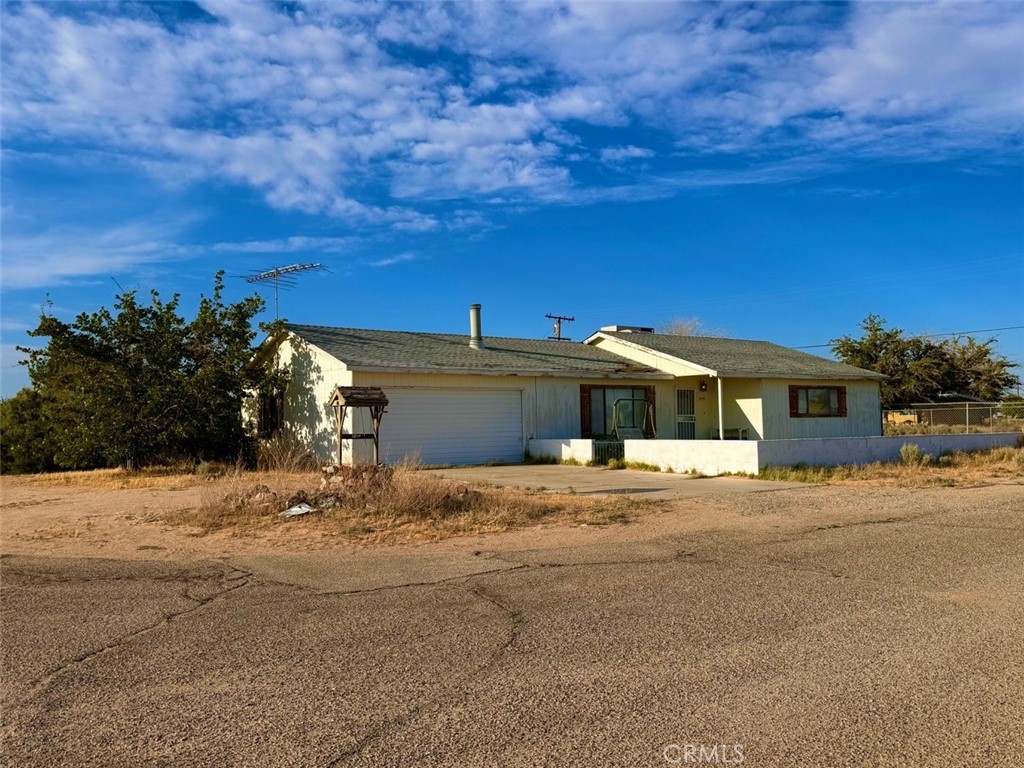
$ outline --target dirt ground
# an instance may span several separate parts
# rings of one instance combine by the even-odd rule
[[[52,487],[29,486],[5,483],[0,503],[0,549],[5,554],[32,554],[53,557],[91,557],[174,561],[221,557],[234,553],[272,551],[304,551],[326,547],[345,547],[347,543],[332,540],[312,531],[300,520],[255,534],[242,536],[224,532],[205,534],[197,530],[165,524],[164,518],[172,512],[198,507],[213,490],[205,483],[174,489],[130,489],[108,490],[65,485]]]
[[[354,544],[298,519],[250,534],[208,533],[165,524],[164,516],[201,503],[211,485],[115,491],[66,485],[50,487],[3,480],[0,504],[0,572],[3,616],[2,751],[12,765],[97,765],[679,765],[690,748],[719,746],[718,765],[742,752],[744,765],[925,766],[1020,766],[1024,747],[1024,483],[1010,479],[964,488],[803,486],[662,500],[638,510],[630,523],[601,526],[553,525],[425,543]]]
[[[523,530],[457,538],[441,542],[400,541],[382,545],[353,542],[300,519],[256,531],[204,531],[165,523],[165,518],[179,510],[195,508],[212,495],[224,492],[211,483],[185,478],[174,488],[102,489],[72,485],[41,486],[6,477],[0,484],[0,554],[69,558],[98,558],[171,561],[229,557],[235,554],[337,552],[366,553],[368,548],[383,546],[392,551],[428,547],[456,550],[464,548],[468,539],[486,539],[491,546],[515,548],[543,543],[548,546],[571,545],[582,541],[641,540],[657,536],[720,529],[771,529],[890,515],[892,504],[879,513],[880,500],[892,501],[892,489],[839,489],[780,483],[770,493],[773,483],[722,478],[728,491],[717,493],[711,479],[685,481],[690,486],[702,485],[703,495],[660,499],[646,509],[640,505],[629,524],[606,526],[573,526],[547,523]],[[652,473],[624,471],[605,474],[626,488],[651,483]],[[916,491],[901,491],[896,506],[912,505]],[[993,486],[992,493],[1015,495],[1020,485]],[[795,519],[790,509],[792,498],[804,501],[801,514]],[[819,500],[839,496],[844,500],[840,507]],[[752,493],[734,493],[735,486],[756,488]]]
[[[257,555],[345,554],[363,559],[380,550],[397,557],[403,553],[460,553],[482,543],[496,551],[541,547],[564,548],[603,543],[634,542],[711,531],[780,534],[784,532],[890,520],[937,508],[967,511],[976,497],[1024,509],[1024,481],[995,480],[986,486],[963,489],[802,485],[773,483],[722,478],[727,489],[717,494],[710,479],[688,482],[691,487],[703,482],[704,495],[664,498],[633,510],[629,523],[597,526],[548,523],[509,532],[461,536],[441,541],[397,541],[380,544],[353,541],[300,518],[257,531],[205,531],[165,523],[165,518],[180,510],[194,508],[222,489],[186,477],[178,487],[106,490],[72,485],[47,486],[29,485],[7,478],[0,485],[0,554],[72,558],[94,558],[175,562]],[[622,486],[630,487],[650,482],[651,472],[621,471],[609,475]],[[748,481],[753,491],[736,493]]]

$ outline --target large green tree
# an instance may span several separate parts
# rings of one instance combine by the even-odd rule
[[[202,297],[195,318],[189,323],[179,313],[179,295],[164,302],[155,290],[144,305],[131,290],[117,296],[113,312],[103,308],[93,313],[81,313],[72,323],[64,322],[44,312],[37,329],[29,335],[49,340],[43,349],[27,349],[29,372],[55,465],[63,468],[132,467],[179,458],[233,459],[247,449],[247,434],[242,421],[242,404],[247,391],[259,391],[269,373],[251,362],[256,331],[252,324],[264,305],[256,294],[233,304],[224,304],[222,271],[216,275],[212,295]]]
[[[844,336],[831,342],[833,353],[845,363],[884,374],[888,377],[881,385],[882,407],[918,402],[935,402],[943,396],[960,395],[992,401],[1001,399],[1010,388],[1020,383],[1020,379],[1010,371],[1018,365],[999,354],[994,350],[995,338],[980,342],[969,336],[965,339],[955,338],[937,342],[921,336],[906,336],[901,328],[886,328],[884,319],[871,313],[861,323],[862,335],[858,338]]]
[[[54,469],[54,450],[48,431],[42,417],[41,398],[36,389],[24,388],[13,397],[0,401],[0,474],[17,474],[41,472]]]

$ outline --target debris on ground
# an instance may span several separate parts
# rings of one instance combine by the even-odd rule
[[[300,489],[289,495],[274,493],[267,485],[258,484],[246,489],[233,492],[224,499],[233,511],[255,512],[260,515],[276,513],[278,517],[286,519],[341,510],[367,515],[378,514],[395,504],[409,504],[408,482],[396,484],[394,466],[365,464],[352,466],[331,465],[323,468],[317,488],[313,490]],[[424,486],[416,489],[417,499],[413,499],[419,515],[426,509],[440,510],[447,514],[465,513],[477,508],[486,500],[482,492],[464,484],[437,483],[425,480]]]
[[[280,516],[290,518],[305,515],[317,510],[305,502],[300,502],[279,513]]]
[[[231,509],[236,510],[248,509],[253,507],[266,508],[276,507],[279,501],[278,496],[267,486],[260,483],[248,489],[231,493],[225,497],[225,501]]]
[[[367,495],[373,495],[389,488],[393,482],[394,474],[394,467],[383,465],[362,464],[349,466],[330,465],[323,468],[319,487],[320,491],[331,490],[348,494]]]

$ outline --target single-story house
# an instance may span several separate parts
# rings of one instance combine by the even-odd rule
[[[339,448],[336,416],[329,404],[336,387],[380,387],[389,401],[380,426],[380,458],[388,463],[416,459],[425,464],[472,464],[521,461],[532,441],[551,439],[761,440],[809,437],[862,437],[882,434],[879,386],[882,375],[763,341],[662,335],[647,328],[608,326],[581,342],[482,336],[479,305],[472,305],[469,335],[287,325],[287,332],[265,340],[260,355],[273,355],[290,376],[275,408],[260,407],[259,412],[302,441],[322,462],[336,459]],[[341,440],[342,460],[367,460],[373,448],[364,441]],[[351,408],[342,431],[347,435],[370,432],[369,414]]]

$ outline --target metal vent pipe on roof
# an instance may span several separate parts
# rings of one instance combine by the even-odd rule
[[[482,337],[481,324],[481,304],[470,304],[470,335],[469,346],[474,349],[483,349],[484,345]]]

